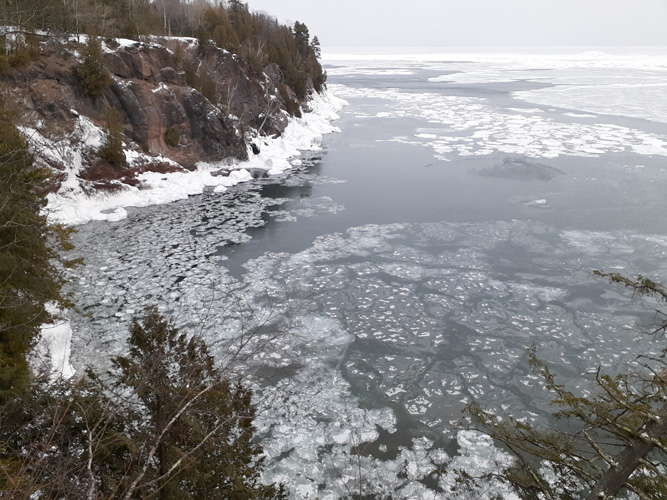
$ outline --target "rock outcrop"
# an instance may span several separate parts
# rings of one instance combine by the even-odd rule
[[[292,98],[294,94],[286,86],[277,67],[268,66],[262,76],[251,75],[241,64],[236,55],[211,46],[201,53],[195,41],[187,39],[163,39],[150,42],[109,41],[103,45],[103,62],[111,78],[108,86],[99,97],[86,97],[77,75],[83,44],[51,42],[43,46],[40,59],[24,68],[11,70],[1,77],[5,86],[22,109],[24,126],[35,130],[53,142],[74,133],[79,117],[87,117],[96,127],[105,128],[105,110],[110,107],[120,112],[125,150],[135,150],[142,160],[123,168],[100,168],[101,159],[96,157],[93,150],[84,155],[81,178],[94,177],[91,172],[104,172],[103,177],[114,177],[130,184],[135,173],[148,170],[165,170],[165,158],[172,168],[192,169],[198,161],[244,160],[252,153],[252,138],[259,134],[268,135],[280,134],[287,125],[288,117],[284,100],[286,93]],[[50,160],[49,166],[56,169],[66,167]],[[168,130],[172,139],[166,139]]]

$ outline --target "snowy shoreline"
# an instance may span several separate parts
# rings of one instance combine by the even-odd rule
[[[262,137],[258,139],[260,153],[255,155],[249,149],[249,160],[229,165],[228,161],[213,163],[199,162],[195,171],[167,173],[148,172],[138,175],[141,187],[123,186],[123,191],[112,193],[100,193],[91,197],[84,193],[76,179],[77,169],[76,154],[70,155],[73,160],[67,173],[68,177],[59,191],[48,195],[45,212],[50,222],[68,225],[80,225],[92,221],[118,221],[127,217],[126,207],[143,207],[174,202],[201,193],[209,187],[216,192],[223,192],[234,185],[253,179],[248,169],[265,169],[269,175],[274,175],[300,164],[299,157],[302,151],[316,151],[321,149],[322,135],[341,131],[330,122],[339,118],[337,112],[348,103],[327,92],[313,95],[308,104],[311,110],[300,118],[291,118],[287,127],[279,138]],[[233,169],[229,176],[216,176],[212,174],[223,167]],[[98,143],[99,130],[87,133]],[[27,131],[33,143],[42,136]],[[134,152],[126,152],[130,160]]]
[[[95,221],[118,221],[127,217],[126,207],[143,207],[174,202],[201,193],[207,188],[219,192],[224,192],[230,187],[253,178],[247,169],[263,169],[270,175],[278,174],[300,164],[301,151],[316,151],[321,149],[322,135],[341,131],[330,122],[339,118],[337,112],[348,103],[328,93],[314,94],[309,104],[312,111],[299,118],[292,118],[282,135],[277,138],[262,137],[258,140],[261,150],[256,156],[249,150],[250,159],[230,166],[228,162],[208,163],[198,163],[196,171],[167,173],[146,172],[137,177],[141,182],[141,188],[126,186],[122,192],[89,196],[84,193],[75,175],[81,166],[81,150],[71,148],[65,156],[61,153],[66,149],[49,143],[36,130],[23,129],[33,146],[40,146],[42,151],[50,150],[52,156],[67,157],[70,161],[67,178],[58,192],[47,195],[48,204],[44,210],[50,222],[73,226]],[[49,310],[54,316],[54,323],[42,325],[40,341],[36,351],[37,358],[50,359],[54,377],[70,378],[76,371],[69,362],[72,330],[69,320],[60,318],[62,312],[49,304]],[[79,126],[83,147],[99,145],[102,133],[88,120],[80,118]],[[217,176],[212,174],[223,167],[233,169],[228,176]],[[126,152],[130,160],[134,152]]]

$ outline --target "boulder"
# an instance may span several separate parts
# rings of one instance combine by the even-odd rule
[[[185,84],[185,72],[177,72],[174,68],[170,67],[165,67],[160,69],[160,81],[172,85],[181,85]]]

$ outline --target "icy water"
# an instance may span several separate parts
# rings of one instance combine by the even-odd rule
[[[131,210],[127,221],[83,225],[74,242],[87,261],[73,290],[81,311],[92,315],[75,317],[74,364],[105,364],[109,356],[122,351],[128,319],[147,305],[159,303],[181,326],[205,333],[219,357],[234,369],[255,378],[262,411],[258,427],[268,456],[266,480],[286,482],[295,498],[337,498],[355,492],[380,495],[393,492],[395,498],[451,498],[452,475],[442,471],[458,467],[478,472],[492,470],[507,458],[478,433],[459,431],[462,407],[473,400],[501,414],[545,422],[550,409],[542,383],[528,368],[525,351],[531,344],[570,387],[588,390],[587,375],[599,365],[611,371],[630,363],[638,353],[652,348],[640,331],[653,318],[648,308],[592,274],[594,269],[650,276],[667,282],[667,108],[667,57],[590,52],[582,54],[504,54],[336,55],[326,59],[331,92],[350,101],[337,124],[343,133],[326,137],[324,150],[287,174],[239,186],[223,194],[208,193],[174,204]],[[241,334],[251,337],[242,355],[232,356]]]

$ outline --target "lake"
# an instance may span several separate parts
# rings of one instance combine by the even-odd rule
[[[295,498],[337,498],[354,490],[379,495],[393,490],[397,498],[447,498],[454,476],[442,472],[446,466],[483,473],[508,460],[484,435],[463,429],[462,409],[473,400],[499,414],[548,424],[550,395],[527,364],[526,350],[531,344],[570,389],[587,392],[596,366],[612,372],[632,363],[637,354],[656,349],[641,331],[653,318],[650,308],[592,273],[596,269],[667,281],[667,164],[667,58],[655,52],[542,51],[538,53],[462,53],[431,50],[414,54],[341,52],[325,55],[329,92],[349,101],[336,122],[342,133],[325,136],[323,151],[304,154],[301,164],[285,174],[236,186],[225,193],[210,192],[171,204],[130,210],[127,220],[82,225],[73,241],[86,263],[70,286],[82,314],[73,316],[73,364],[107,366],[109,356],[123,352],[128,320],[149,304],[159,304],[181,327],[205,335],[223,364],[252,380],[261,409],[258,427],[267,455],[266,480],[286,482]],[[235,356],[229,348],[246,339],[245,350]]]

